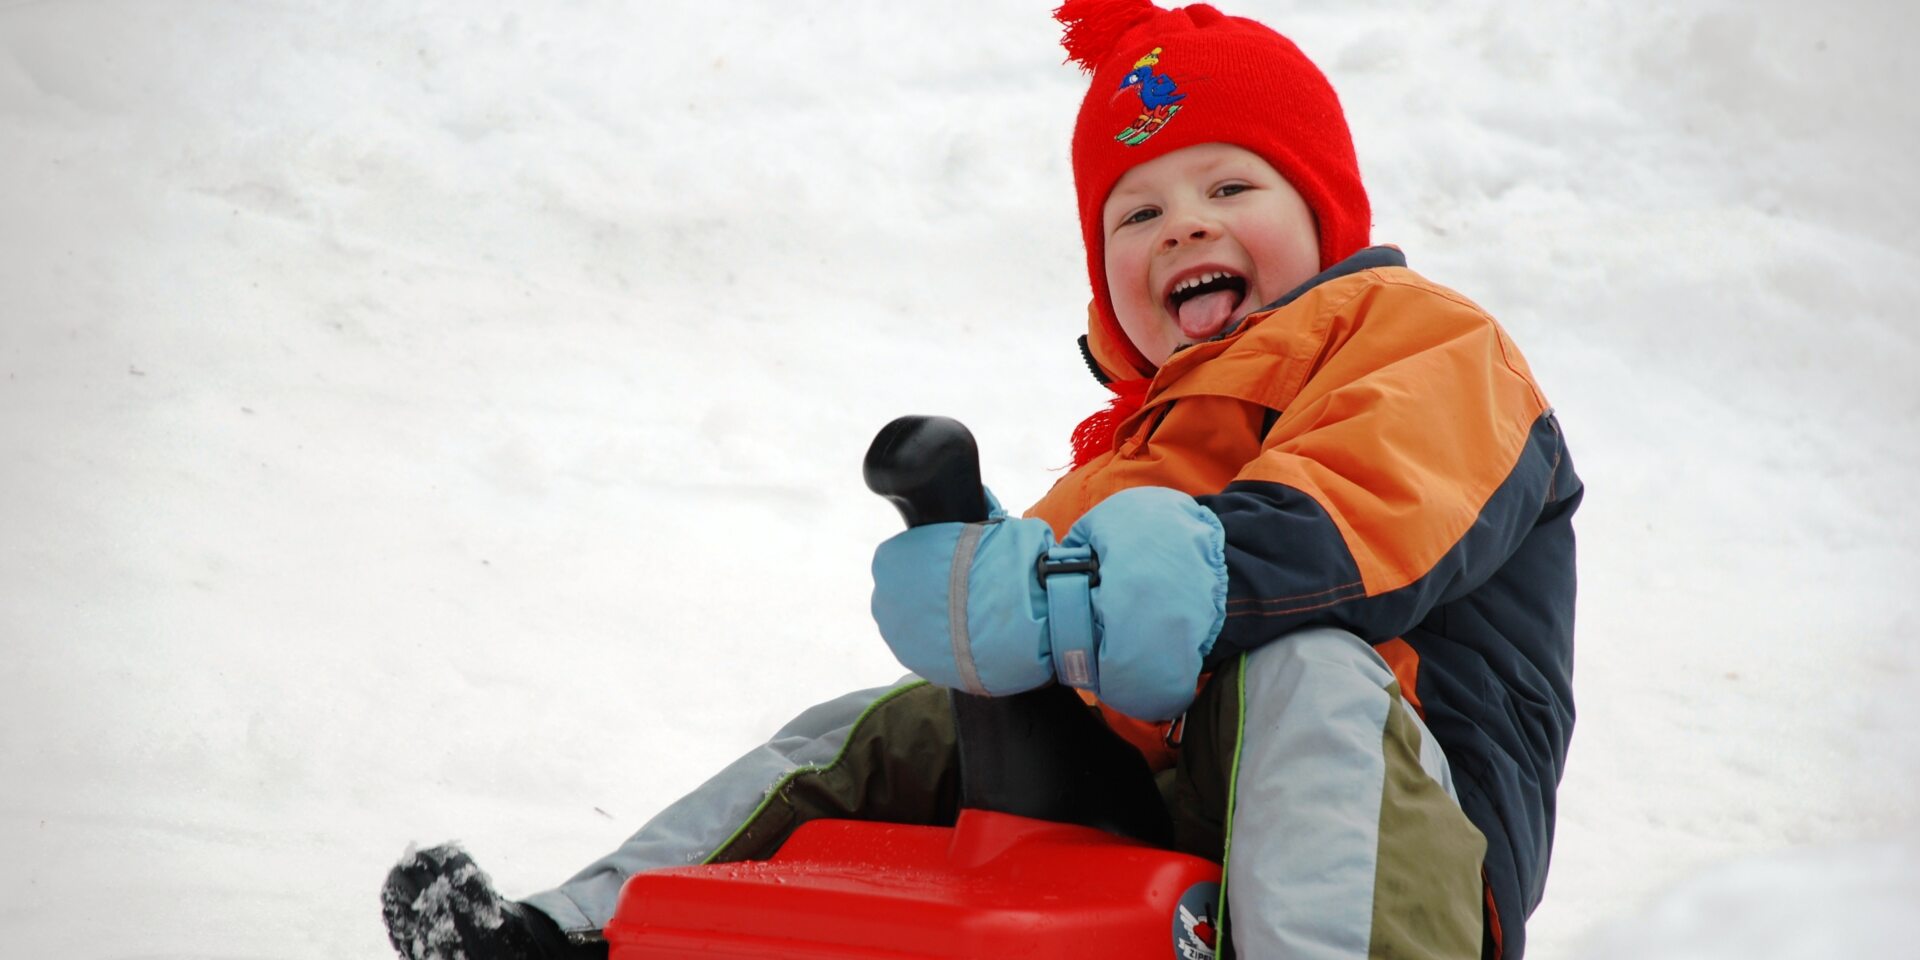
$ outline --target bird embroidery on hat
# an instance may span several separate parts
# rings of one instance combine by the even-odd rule
[[[1142,112],[1134,123],[1116,135],[1115,139],[1130,146],[1142,144],[1159,131],[1180,109],[1179,102],[1185,99],[1185,94],[1177,92],[1175,82],[1169,75],[1154,72],[1154,67],[1159,64],[1162,48],[1157,47],[1135,62],[1133,69],[1124,78],[1118,90],[1136,89],[1142,104]]]

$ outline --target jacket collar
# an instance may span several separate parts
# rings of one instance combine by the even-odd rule
[[[1395,246],[1379,245],[1363,249],[1342,260],[1304,282],[1278,299],[1249,314],[1256,315],[1284,307],[1322,284],[1368,270],[1389,267],[1407,267],[1405,254]],[[1128,379],[1139,374],[1133,371],[1113,371],[1101,362],[1101,354],[1114,355],[1117,351],[1101,348],[1108,345],[1093,342],[1089,337],[1105,335],[1097,322],[1090,325],[1090,334],[1079,337],[1078,343],[1081,354],[1093,376],[1104,386],[1118,379]],[[1232,335],[1240,328],[1236,326],[1223,331],[1211,339],[1216,340]]]

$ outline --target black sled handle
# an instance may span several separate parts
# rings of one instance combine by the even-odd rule
[[[980,475],[977,444],[969,430],[957,420],[938,416],[902,416],[880,429],[864,458],[863,475],[868,488],[894,504],[908,527],[947,522],[978,522],[987,519],[987,508]]]

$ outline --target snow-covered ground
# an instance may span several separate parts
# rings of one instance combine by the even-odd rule
[[[1073,351],[1087,294],[1065,150],[1082,78],[1061,63],[1045,3],[287,3],[2,0],[0,36],[0,956],[83,960],[382,957],[376,884],[407,842],[461,838],[512,895],[553,884],[808,702],[898,674],[868,621],[866,560],[898,519],[860,486],[856,465],[873,430],[897,413],[941,411],[972,424],[1001,498],[1025,504],[1057,476],[1071,426],[1102,399]],[[1576,730],[1548,899],[1529,927],[1536,959],[1911,957],[1899,924],[1920,900],[1919,678],[1920,478],[1920,189],[1915,6],[1902,0],[1592,3],[1248,2],[1226,6],[1278,25],[1325,65],[1345,98],[1377,210],[1376,236],[1503,317],[1558,405],[1587,484]]]

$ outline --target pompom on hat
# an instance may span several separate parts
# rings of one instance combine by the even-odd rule
[[[1072,163],[1093,291],[1090,342],[1095,358],[1116,381],[1152,375],[1154,368],[1123,333],[1114,314],[1105,279],[1102,207],[1115,184],[1129,169],[1181,148],[1209,142],[1229,143],[1257,153],[1287,179],[1316,217],[1322,270],[1369,245],[1370,210],[1343,110],[1327,78],[1291,41],[1256,21],[1226,15],[1203,3],[1166,11],[1145,0],[1067,0],[1055,12],[1069,59],[1092,74],[1090,88],[1079,110],[1072,142]]]

